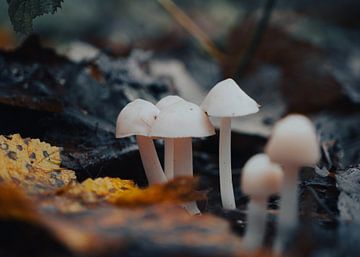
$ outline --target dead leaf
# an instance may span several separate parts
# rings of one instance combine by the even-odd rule
[[[18,133],[10,136],[0,136],[0,163],[2,164],[0,167],[0,178],[5,181],[17,184],[25,188],[28,192],[35,193],[49,191],[63,187],[74,182],[76,178],[74,172],[70,170],[66,170],[61,168],[60,148],[52,146],[48,143],[42,142],[38,139],[31,139],[27,138],[23,139]]]
[[[190,177],[179,177],[165,184],[159,184],[143,189],[137,187],[133,181],[106,177],[107,178],[88,179],[81,183],[63,189],[59,191],[59,194],[68,197],[79,198],[86,203],[94,203],[104,201],[112,203],[118,206],[133,207],[147,206],[162,203],[175,203],[173,204],[183,203],[196,200],[201,200],[205,199],[205,194],[197,192],[194,189],[198,180]]]

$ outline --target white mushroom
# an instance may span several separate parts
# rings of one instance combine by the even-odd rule
[[[219,148],[220,190],[223,208],[230,209],[236,209],[232,180],[231,159],[231,117],[243,116],[258,112],[258,104],[243,91],[239,87],[233,79],[226,79],[216,84],[209,92],[202,104],[201,107],[209,116],[220,117],[221,119],[220,131]]]
[[[288,232],[298,224],[298,202],[297,185],[299,169],[303,166],[313,166],[319,161],[320,155],[319,147],[316,135],[316,131],[310,120],[304,116],[300,115],[289,115],[276,123],[269,141],[266,147],[266,152],[272,161],[282,165],[284,172],[284,183],[281,192],[280,210],[278,219],[279,227],[278,236],[275,248],[279,253],[282,249],[282,240],[286,237]]]
[[[214,129],[205,113],[197,105],[184,100],[174,103],[166,108],[162,109],[152,127],[151,136],[155,137],[170,138],[174,138],[174,176],[193,176],[192,143],[192,137],[206,137],[215,134]],[[193,214],[200,213],[195,203],[190,203],[186,206],[189,212]]]
[[[164,143],[164,171],[166,176],[168,180],[170,180],[174,178],[174,139],[172,138],[165,138]],[[160,111],[180,101],[185,101],[185,100],[178,96],[174,95],[170,95],[161,99],[156,105],[160,110]]]
[[[248,251],[252,251],[261,247],[263,242],[265,233],[267,212],[266,213],[268,199],[270,195],[278,193],[281,187],[283,176],[283,174],[280,166],[271,162],[269,158],[266,154],[257,154],[248,160],[243,169],[242,173],[241,188],[244,193],[250,196],[250,201],[248,206],[247,221],[247,227],[245,235],[242,242],[242,248]]]
[[[180,101],[185,101],[184,99],[178,96],[174,95],[169,95],[165,97],[164,97],[160,100],[157,102],[156,106],[160,111],[165,108]]]
[[[154,104],[144,100],[138,99],[129,103],[123,108],[118,116],[116,124],[116,138],[121,138],[136,135],[137,142],[139,147],[140,155],[149,184],[163,183],[167,181],[158,158],[154,144],[152,139],[149,135],[151,127],[160,111]]]

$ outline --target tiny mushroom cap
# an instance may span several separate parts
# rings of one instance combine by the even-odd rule
[[[233,79],[227,79],[218,83],[211,89],[200,107],[210,116],[219,117],[231,117],[244,116],[250,114],[255,113],[259,111],[259,105],[241,89]]]
[[[268,197],[272,194],[278,193],[281,187],[283,179],[283,172],[280,166],[271,162],[269,158],[266,154],[257,154],[249,159],[245,165],[242,172],[242,176],[241,187],[244,193],[256,198],[257,197],[261,198]]]
[[[180,101],[185,101],[184,99],[178,96],[174,95],[169,95],[163,98],[159,101],[157,102],[156,107],[160,109],[160,110],[164,109],[164,108],[176,103]]]
[[[278,122],[275,126],[271,137],[266,147],[266,152],[272,161],[282,164],[287,164],[303,166],[310,166],[316,164],[320,157],[320,152],[316,135],[316,131],[311,121],[303,115],[289,115]]]
[[[116,138],[120,138],[135,135],[149,136],[150,131],[151,127],[156,119],[156,118],[160,111],[156,106],[149,102],[141,99],[136,99],[125,106],[122,110],[118,116],[116,124]]]
[[[184,101],[179,101],[169,106],[165,109],[161,110],[154,123],[150,135],[153,137],[178,138],[191,137],[205,137],[210,136],[215,134],[215,131],[206,114],[197,105],[187,101],[183,100]]]

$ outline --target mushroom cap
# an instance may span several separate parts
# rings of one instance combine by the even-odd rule
[[[262,198],[267,197],[272,194],[279,192],[282,184],[283,178],[283,173],[280,165],[272,163],[268,156],[265,154],[257,154],[252,157],[248,160],[243,168],[242,172],[242,176],[241,187],[244,193],[256,198]]]
[[[215,134],[215,130],[204,111],[200,109],[200,107],[195,104],[189,102],[185,101],[179,101],[173,104],[162,110],[157,117],[152,127],[150,135],[153,137],[173,138],[192,137],[204,137],[209,136]]]
[[[320,152],[315,128],[309,119],[302,115],[289,115],[276,123],[269,141],[266,147],[266,152],[272,161],[285,165],[308,166],[316,164],[319,160],[320,156]]]
[[[184,99],[178,96],[174,95],[169,95],[163,98],[159,101],[157,102],[156,107],[160,109],[161,110],[177,102],[181,101],[185,101]]]
[[[210,116],[219,117],[231,117],[244,116],[250,114],[255,113],[259,111],[258,104],[241,89],[233,79],[227,79],[218,83],[211,89],[200,107]]]
[[[137,135],[148,136],[150,132],[152,126],[156,118],[160,111],[156,106],[149,102],[141,99],[136,99],[125,106],[121,111],[118,116],[116,124],[116,138],[129,137],[127,136]]]

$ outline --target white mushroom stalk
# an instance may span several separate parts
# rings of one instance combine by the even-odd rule
[[[192,141],[192,137],[186,137],[184,138],[180,138],[174,139],[174,157],[173,161],[174,165],[174,172],[175,176],[193,176],[193,164]],[[190,202],[183,205],[186,210],[192,215],[197,215],[201,213],[197,206],[196,202]]]
[[[152,139],[146,136],[137,135],[136,137],[139,148],[139,150],[141,158],[146,175],[149,184],[158,184],[167,182],[167,178],[165,177],[159,160],[158,157],[154,143]]]
[[[174,140],[174,153],[173,157],[174,169],[174,176],[193,176],[192,138],[193,137],[206,137],[215,134],[214,129],[205,113],[195,104],[182,100],[168,106],[162,109],[152,127],[151,136]],[[191,215],[201,213],[197,207],[195,202],[184,205]]]
[[[164,140],[164,171],[166,176],[168,180],[170,180],[174,178],[174,139],[172,138],[168,138]]]
[[[303,166],[314,166],[319,160],[320,156],[320,152],[315,128],[309,119],[301,115],[289,115],[278,122],[275,126],[271,137],[266,147],[266,152],[272,161],[282,165],[284,172],[284,183],[280,195],[280,207],[278,221],[278,229],[277,238],[275,244],[275,249],[279,254],[283,249],[284,241],[287,237],[289,232],[297,226],[298,222],[298,194],[297,190],[299,169]]]
[[[227,79],[218,83],[211,89],[200,107],[210,116],[222,118],[221,119],[219,145],[219,166],[220,188],[221,200],[224,209],[235,209],[236,207],[232,180],[231,157],[231,117],[243,116],[258,112],[258,104],[243,91],[239,87],[233,79]]]
[[[170,180],[174,178],[174,139],[172,138],[165,138],[164,141],[164,171],[166,176],[168,180]],[[178,96],[173,95],[169,95],[161,99],[156,105],[156,107],[158,107],[160,111],[167,107],[168,107],[180,101],[185,101],[185,100]]]
[[[155,147],[152,139],[149,135],[151,127],[160,111],[156,106],[151,103],[141,99],[137,99],[125,106],[118,116],[116,126],[116,137],[121,138],[136,135],[137,141],[139,148],[141,158],[147,179],[149,184],[154,184],[163,183],[167,181],[157,155]]]
[[[266,226],[267,210],[267,204],[269,196],[273,194],[278,193],[281,187],[283,177],[283,173],[279,165],[272,163],[266,154],[257,154],[248,160],[243,169],[241,185],[242,191],[250,196],[250,201],[248,207],[246,232],[242,242],[242,248],[247,251],[253,251],[261,247],[264,239]]]

